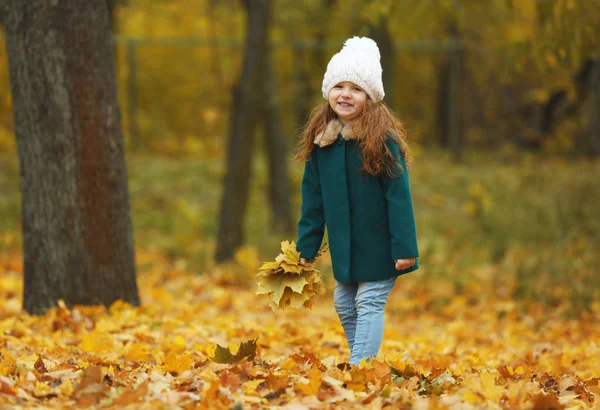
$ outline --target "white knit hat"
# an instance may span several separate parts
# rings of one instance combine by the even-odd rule
[[[380,62],[380,53],[376,42],[368,37],[355,37],[346,40],[341,51],[334,55],[328,64],[326,73],[325,73],[322,86],[323,97],[327,100],[330,91],[336,85],[341,82],[348,81],[360,86],[374,102],[381,101],[385,96],[382,80],[382,68]]]

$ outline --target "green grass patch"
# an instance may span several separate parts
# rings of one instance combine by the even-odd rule
[[[503,292],[522,300],[534,300],[552,304],[565,297],[570,299],[574,309],[589,307],[599,296],[600,220],[598,216],[600,161],[573,160],[501,153],[469,153],[461,164],[453,164],[445,153],[430,151],[418,157],[411,172],[411,185],[417,221],[423,280],[433,282],[443,279],[451,281],[457,293],[473,280],[488,281],[490,292]],[[175,260],[182,260],[200,273],[212,264],[218,225],[224,168],[222,159],[188,158],[175,159],[137,155],[128,157],[129,181],[135,240],[138,247],[164,253]],[[253,175],[245,225],[247,245],[255,249],[255,259],[270,260],[278,253],[280,241],[295,238],[272,231],[267,195],[266,162],[258,155],[253,166]],[[0,158],[0,253],[16,252],[21,247],[18,167],[15,158]],[[295,222],[299,216],[302,164],[290,162],[292,201]],[[492,274],[473,274],[489,266]]]

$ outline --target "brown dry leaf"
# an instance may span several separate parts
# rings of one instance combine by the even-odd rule
[[[564,410],[565,408],[559,401],[557,397],[551,394],[539,393],[532,397],[532,403],[533,409],[537,409],[544,410],[548,409],[557,410]]]
[[[303,352],[300,354],[295,354],[290,357],[297,363],[302,365],[306,365],[310,363],[314,368],[315,366],[322,372],[327,370],[326,366],[322,363],[314,353],[308,352]]]
[[[253,360],[256,354],[257,344],[257,339],[249,340],[240,344],[237,354],[233,355],[228,347],[224,348],[217,344],[214,352],[214,356],[210,357],[211,360],[217,363],[227,363],[229,364],[238,362],[245,358],[249,361]]]
[[[131,404],[138,403],[145,401],[146,397],[148,393],[148,381],[146,380],[141,383],[135,388],[128,387],[113,403],[113,406],[126,406]]]
[[[371,363],[372,366],[378,379],[379,379],[386,383],[390,381],[391,371],[390,367],[387,363],[376,360],[372,360]]]
[[[97,404],[102,399],[108,395],[110,388],[102,383],[102,368],[95,366],[89,366],[84,371],[80,382],[73,392],[73,395],[80,405],[88,405]]]
[[[41,356],[38,356],[38,360],[35,362],[34,367],[40,374],[46,373],[48,372],[42,359]]]
[[[90,366],[85,369],[83,373],[82,378],[76,389],[78,392],[92,385],[101,383],[102,377],[102,368],[95,366]]]
[[[233,393],[242,385],[240,375],[231,372],[226,370],[221,373],[220,380],[221,386],[226,387]]]

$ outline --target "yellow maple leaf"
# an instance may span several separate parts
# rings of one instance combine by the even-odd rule
[[[130,343],[128,346],[127,351],[124,356],[125,360],[131,361],[135,361],[144,362],[150,360],[151,357],[149,353],[150,347],[145,343]]]
[[[271,270],[276,270],[280,267],[280,263],[277,261],[272,261],[270,262],[265,262],[259,269],[260,271]]]
[[[79,346],[82,350],[89,352],[106,352],[112,350],[114,344],[113,337],[107,334],[96,329],[90,333],[82,336],[82,340]]]
[[[183,353],[180,357],[172,350],[165,359],[163,366],[164,371],[168,373],[175,373],[179,375],[191,368],[194,362],[192,358],[187,354]]]
[[[58,389],[62,395],[69,397],[71,396],[74,390],[73,384],[72,383],[70,379],[65,379],[61,384]]]
[[[253,395],[259,395],[256,391],[259,385],[263,384],[266,380],[262,379],[254,379],[256,380],[252,380],[245,382],[242,386],[242,390],[244,394],[252,396]]]
[[[287,287],[286,288],[282,297],[279,304],[279,307],[283,308],[287,306],[297,309],[303,306],[305,302],[309,299],[308,295],[304,293],[298,293],[294,291]]]
[[[124,311],[135,310],[135,308],[130,304],[122,300],[117,300],[111,304],[109,308],[109,312],[113,315],[120,313]]]
[[[298,264],[300,259],[300,252],[297,251],[295,242],[293,240],[290,244],[290,242],[286,240],[285,240],[281,242],[281,248],[285,256],[288,258],[289,262]]]
[[[325,292],[325,287],[319,271],[311,264],[299,264],[300,253],[297,251],[295,242],[281,241],[282,253],[277,256],[275,262],[264,262],[257,276],[262,277],[258,280],[256,295],[268,295],[270,309],[275,310],[289,306],[295,308],[305,307],[309,308],[313,305],[312,297]],[[319,250],[317,256],[324,252],[328,249],[327,244],[323,244]]]
[[[0,350],[0,357],[4,357],[0,362],[0,375],[7,376],[12,373],[16,370],[16,360],[4,349]]]
[[[469,389],[466,389],[463,394],[463,398],[462,396],[464,402],[470,404],[481,403],[482,401],[481,397]]]
[[[302,265],[292,264],[285,261],[282,261],[280,265],[282,269],[283,268],[284,272],[290,273],[301,274],[305,271],[309,269]]]
[[[180,353],[186,350],[186,341],[182,336],[178,335],[173,338],[170,342],[164,344],[162,348]]]
[[[258,284],[258,289],[256,292],[257,295],[273,293],[273,299],[275,303],[280,304],[286,288],[290,288],[293,292],[302,293],[304,287],[307,283],[305,278],[302,276],[292,275],[280,275],[275,277],[263,278]]]
[[[45,383],[41,382],[36,382],[33,393],[34,396],[39,398],[42,397],[48,396],[52,394],[54,394],[54,389],[49,386]]]
[[[280,267],[274,270],[270,270],[260,271],[256,276],[267,277],[280,275],[285,273],[284,269]]]
[[[479,377],[481,382],[481,391],[485,397],[494,402],[499,402],[502,397],[505,393],[505,390],[503,386],[496,385],[495,378],[496,380],[496,376],[488,372],[483,372],[479,373]]]
[[[350,372],[351,380],[346,382],[346,388],[355,392],[363,392],[367,391],[367,379],[365,371],[362,369],[352,369]],[[361,361],[360,366],[363,367],[366,365],[366,360],[363,358]]]

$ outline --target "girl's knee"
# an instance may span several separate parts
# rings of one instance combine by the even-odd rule
[[[357,293],[355,300],[355,306],[357,310],[361,310],[366,309],[378,311],[383,311],[388,299],[390,293],[395,283],[395,278],[376,282],[364,282],[361,284],[362,288]]]
[[[357,298],[355,303],[355,307],[356,311],[360,314],[362,312],[366,311],[378,313],[383,313],[387,301],[387,297],[385,298],[374,298],[364,297],[362,298]]]
[[[353,301],[349,301],[339,300],[338,301],[334,301],[334,307],[336,311],[339,316],[352,316],[356,314],[356,310]]]

